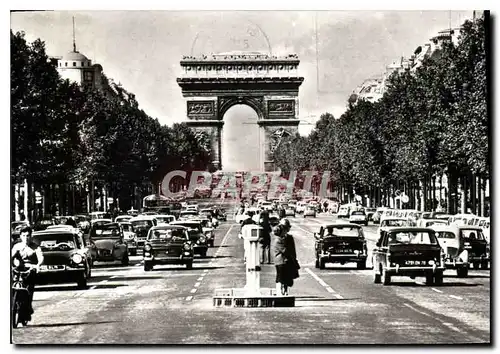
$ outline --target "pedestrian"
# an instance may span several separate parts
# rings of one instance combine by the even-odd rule
[[[322,210],[326,213],[328,209],[328,202],[325,200],[323,204],[324,209]]]
[[[65,224],[68,225],[73,226],[75,229],[77,226],[77,224],[73,217],[70,216],[66,222]]]
[[[260,264],[264,264],[266,257],[267,253],[267,264],[271,264],[271,234],[272,230],[269,221],[269,212],[265,210],[260,213],[260,225],[263,229],[260,235],[259,242],[261,250],[260,259]]]
[[[249,241],[245,240],[243,237],[243,228],[247,225],[254,225],[256,224],[254,220],[252,219],[251,215],[247,214],[241,225],[240,231],[238,236],[240,239],[244,239],[244,263],[246,262],[248,249],[249,249]]]
[[[274,231],[275,237],[274,247],[276,272],[276,290],[277,294],[286,295],[289,293],[288,289],[294,285],[294,279],[299,277],[298,271],[300,267],[296,258],[296,252],[294,239],[289,233],[291,226],[288,219],[283,219]]]

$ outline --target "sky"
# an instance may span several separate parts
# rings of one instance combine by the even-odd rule
[[[299,74],[305,78],[299,92],[299,133],[306,134],[314,127],[314,123],[322,113],[329,112],[338,117],[345,111],[348,97],[365,79],[381,75],[387,65],[403,56],[410,56],[418,46],[425,43],[440,30],[458,26],[472,16],[472,11],[428,11],[83,11],[18,12],[11,14],[11,30],[24,31],[29,42],[39,38],[45,42],[48,56],[61,56],[72,50],[72,17],[75,17],[76,49],[96,63],[101,64],[106,75],[136,95],[139,105],[146,113],[167,125],[185,120],[186,104],[176,80],[181,74],[180,61],[183,55],[196,55],[241,50],[270,52],[274,55],[298,54],[300,61]],[[225,128],[225,139],[236,139],[245,133],[249,141],[259,140],[258,130],[246,125],[229,124]],[[239,154],[231,148],[235,161],[249,155],[244,150]],[[249,118],[243,109],[243,120]],[[259,158],[254,154],[253,164]],[[228,149],[229,143],[222,149]]]

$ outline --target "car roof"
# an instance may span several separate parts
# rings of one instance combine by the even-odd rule
[[[391,227],[387,229],[387,232],[400,232],[404,231],[417,232],[424,232],[435,231],[430,227]]]
[[[382,219],[382,221],[391,220],[393,221],[396,220],[409,221],[408,218],[404,217],[394,217],[390,216],[392,217],[386,217]],[[431,220],[435,220],[433,219],[428,219]]]
[[[165,224],[161,225],[160,225],[152,227],[150,230],[166,230],[177,229],[181,229],[186,230],[187,228],[181,225]]]
[[[483,230],[482,228],[478,226],[468,225],[460,225],[457,227],[461,230],[477,230],[481,231]]]
[[[170,224],[170,225],[174,225],[189,224],[200,224],[201,222],[202,221],[198,221],[191,219],[189,220],[179,221],[175,221],[171,223]]]
[[[356,224],[351,223],[341,221],[343,222],[331,223],[326,223],[321,225],[321,227],[325,228],[334,227],[332,228],[339,227],[343,227],[347,226],[352,227],[361,228],[361,226]]]
[[[79,235],[79,230],[75,228],[70,229],[70,228],[59,228],[54,229],[48,229],[44,230],[36,231],[33,232],[33,236],[39,235],[52,234],[68,234]]]
[[[134,217],[130,219],[131,223],[133,221],[139,221],[148,220],[150,221],[156,218],[152,215],[140,215],[135,217]]]

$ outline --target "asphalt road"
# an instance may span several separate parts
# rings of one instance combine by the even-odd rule
[[[373,283],[372,269],[357,270],[355,263],[342,265],[327,264],[326,269],[320,270],[314,267],[314,239],[312,233],[318,230],[320,223],[334,220],[335,216],[321,214],[315,219],[291,218],[301,270],[300,275],[291,291],[296,297],[296,306],[291,308],[214,308],[212,299],[215,289],[244,287],[243,243],[237,237],[239,227],[230,220],[218,227],[214,248],[210,249],[206,259],[196,259],[192,270],[187,270],[182,266],[158,266],[151,272],[144,272],[140,256],[131,258],[131,266],[97,264],[92,272],[92,279],[87,290],[76,290],[76,284],[39,286],[34,297],[35,316],[27,328],[12,329],[13,344],[248,344],[431,344],[490,343],[490,270],[470,270],[468,278],[457,278],[454,271],[446,271],[443,286],[424,286],[422,278],[393,277],[393,284],[388,286]],[[261,278],[261,287],[274,287],[275,270],[273,265],[264,264]],[[364,228],[370,251],[375,242],[376,226],[369,226]]]

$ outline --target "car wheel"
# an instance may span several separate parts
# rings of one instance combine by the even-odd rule
[[[473,264],[473,268],[476,270],[479,269],[480,263],[478,262],[474,262]]]
[[[366,269],[366,260],[362,261],[361,261],[357,263],[357,268],[358,270],[362,270]]]
[[[426,276],[426,285],[433,285],[434,281],[434,276],[433,274],[429,274],[427,275]]]
[[[323,260],[319,260],[319,269],[325,269],[326,262]]]
[[[80,278],[77,283],[77,287],[80,289],[86,289],[87,287],[87,278],[84,273],[80,277]]]
[[[481,264],[481,269],[486,270],[488,269],[488,263],[487,261],[483,261]]]
[[[443,283],[443,272],[437,272],[434,276],[434,284],[437,285],[442,285]]]
[[[316,259],[315,264],[315,268],[319,268],[320,266],[319,261],[320,260]]]
[[[381,275],[379,271],[377,274],[377,270],[375,266],[373,266],[374,274],[374,283],[376,284],[380,284],[381,282]]]
[[[391,282],[391,275],[389,274],[388,273],[385,268],[382,268],[382,279],[383,285],[389,285]]]
[[[468,276],[468,267],[459,267],[461,268],[457,268],[457,277],[460,278],[464,278]]]
[[[193,262],[191,261],[187,263],[186,264],[186,269],[190,270],[191,269],[193,268]]]
[[[129,265],[129,261],[128,252],[127,252],[122,259],[122,261],[121,261],[123,266],[127,266]]]

